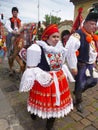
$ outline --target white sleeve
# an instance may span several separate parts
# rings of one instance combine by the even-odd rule
[[[70,71],[66,64],[63,64],[62,69],[67,78],[70,82],[75,82],[75,80]]]
[[[8,31],[8,32],[12,32],[14,30],[11,28],[11,24],[10,20],[7,20],[5,24],[5,26]]]
[[[77,67],[77,59],[76,52],[79,48],[80,46],[80,42],[79,38],[78,38],[74,36],[72,34],[67,42],[65,47],[67,51],[67,61],[70,69],[76,69]]]
[[[40,46],[36,44],[32,44],[27,50],[27,66],[30,67],[35,67],[40,63],[41,57],[41,50]]]

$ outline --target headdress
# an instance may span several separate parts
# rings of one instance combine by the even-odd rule
[[[50,24],[52,25],[47,26],[43,32],[42,36],[42,40],[45,41],[49,38],[48,37],[54,33],[59,32],[58,26],[55,24]]]
[[[85,21],[93,21],[97,22],[98,18],[98,10],[96,8],[92,8],[89,12],[90,13],[86,16]]]

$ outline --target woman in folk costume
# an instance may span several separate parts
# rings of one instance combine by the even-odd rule
[[[27,110],[31,113],[31,117],[34,119],[36,115],[42,118],[43,119],[47,118],[47,122],[46,127],[48,130],[51,129],[55,120],[55,118],[58,118],[66,116],[73,108],[73,103],[69,88],[68,79],[66,78],[68,78],[73,82],[74,80],[66,65],[64,65],[65,54],[63,56],[63,51],[64,53],[66,52],[62,50],[63,47],[56,48],[57,43],[59,43],[59,32],[58,28],[56,24],[51,24],[53,25],[49,25],[44,31],[42,35],[42,41],[37,41],[36,43],[38,44],[32,44],[27,50],[27,68],[24,73],[21,80],[20,87],[20,92],[23,92],[30,91],[29,96]]]

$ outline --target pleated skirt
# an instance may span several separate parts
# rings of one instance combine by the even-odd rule
[[[64,74],[62,70],[59,70],[54,72],[56,76],[58,81],[59,87],[58,89],[60,94],[59,99],[60,97],[60,101],[59,105],[56,105],[56,95],[57,95],[55,83],[54,82],[50,85],[46,87],[41,86],[36,80],[34,84],[31,89],[29,95],[28,104],[27,108],[30,113],[33,114],[34,114],[44,119],[47,118],[48,118],[48,119],[53,117],[54,118],[58,118],[66,116],[73,108],[73,103],[70,90],[69,87],[69,85],[65,75]],[[51,76],[52,74],[53,80],[54,78],[53,72],[50,72]]]

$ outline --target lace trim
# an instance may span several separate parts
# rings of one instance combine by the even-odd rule
[[[33,68],[29,68],[31,69],[26,69],[22,76],[20,84],[19,92],[26,92],[30,90],[34,84],[35,79],[35,75],[33,71]]]
[[[43,119],[48,118],[53,118],[51,117],[56,118],[60,118],[66,116],[72,109],[73,111],[73,103],[71,102],[70,104],[62,108],[58,108],[61,110],[54,110],[56,111],[50,110],[48,111],[43,109],[42,111],[39,107],[39,110],[35,105],[33,106],[28,105],[27,108],[28,112],[34,113],[34,114],[39,116],[39,117]]]
[[[49,53],[55,53],[53,54],[60,53],[61,53],[65,51],[65,49],[61,46],[59,46],[59,50],[57,47],[55,47],[47,45],[47,43],[43,41],[37,41],[37,44],[43,47],[44,50]]]
[[[22,92],[27,92],[28,91],[33,87],[34,83],[35,80],[39,82],[41,85],[41,86],[46,87],[48,87],[52,82],[52,77],[49,73],[42,70],[38,67],[34,68],[27,68],[23,74],[20,84],[20,86],[19,91]]]

